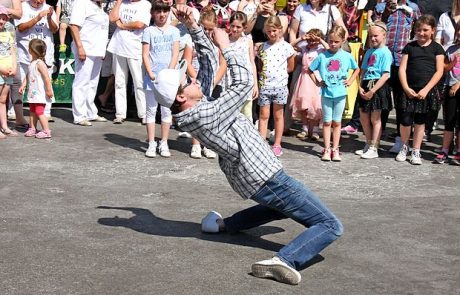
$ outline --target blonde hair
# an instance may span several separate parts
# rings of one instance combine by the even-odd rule
[[[272,27],[283,30],[283,27],[281,21],[279,17],[275,15],[271,15],[273,16],[268,17],[264,24],[264,32],[268,27]]]
[[[212,23],[217,24],[217,16],[212,6],[207,6],[202,9],[200,19],[200,23],[204,20]]]
[[[385,23],[379,20],[375,21],[370,27],[370,28],[375,27],[377,27],[385,31],[385,35],[387,33],[388,29]]]
[[[346,31],[342,26],[334,25],[330,30],[328,34],[328,37],[332,35],[335,35],[344,40],[346,36]]]

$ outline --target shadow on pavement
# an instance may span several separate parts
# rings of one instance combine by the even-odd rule
[[[231,235],[229,234],[206,234],[202,233],[200,224],[192,222],[171,220],[164,219],[156,216],[149,210],[141,208],[125,207],[120,207],[98,206],[97,209],[123,210],[132,212],[135,216],[128,218],[110,217],[98,219],[98,223],[105,226],[124,227],[143,233],[152,235],[172,237],[188,237],[202,240],[257,248],[277,252],[285,245],[260,238],[264,235],[277,233],[285,231],[279,227],[267,226],[263,226],[241,233]]]

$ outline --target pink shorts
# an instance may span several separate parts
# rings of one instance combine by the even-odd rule
[[[45,106],[47,104],[41,103],[29,103],[30,113],[33,113],[39,116],[44,114]]]

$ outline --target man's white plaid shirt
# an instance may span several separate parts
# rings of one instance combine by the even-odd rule
[[[282,165],[267,143],[259,134],[252,124],[240,111],[246,99],[253,88],[253,79],[248,70],[251,65],[244,63],[244,58],[238,58],[238,53],[228,47],[222,52],[230,69],[232,84],[215,101],[208,101],[204,99],[193,107],[174,116],[181,130],[189,132],[207,147],[212,149],[218,153],[220,167],[226,176],[232,188],[244,198],[250,198],[277,172],[282,169]],[[212,50],[212,44],[201,28],[190,31],[194,43],[201,45],[195,48],[201,50]]]

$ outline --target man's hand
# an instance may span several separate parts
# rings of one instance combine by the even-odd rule
[[[229,47],[230,43],[228,35],[223,29],[215,28],[213,30],[213,40],[217,47],[222,51],[226,48]]]
[[[172,7],[171,9],[173,13],[179,21],[187,26],[187,28],[196,28],[199,26],[198,25],[193,17],[192,8],[186,5],[176,5],[176,7]]]

